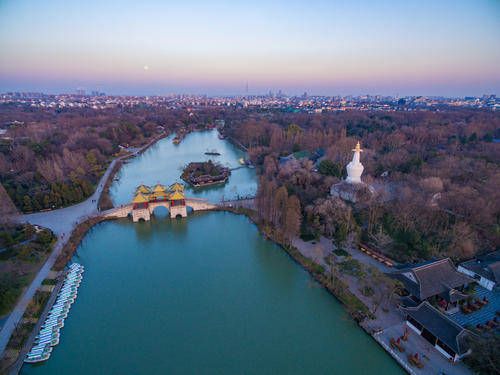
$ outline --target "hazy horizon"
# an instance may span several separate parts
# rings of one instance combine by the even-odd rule
[[[182,2],[150,0],[138,3],[127,0],[115,5],[95,0],[79,3],[61,1],[35,2],[7,0],[0,2],[0,91],[33,91],[50,93],[73,93],[78,89],[103,91],[110,95],[128,95],[205,94],[213,96],[246,94],[247,81],[249,96],[280,90],[289,95],[299,95],[306,91],[311,95],[346,95],[437,96],[454,97],[477,96],[500,93],[500,1],[424,1],[412,3],[390,0],[375,3],[367,0],[351,2],[317,0],[233,2],[222,0],[208,3],[200,1]]]

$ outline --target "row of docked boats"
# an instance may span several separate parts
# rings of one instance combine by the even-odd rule
[[[35,363],[47,360],[50,356],[53,349],[59,342],[61,328],[64,327],[64,321],[67,317],[70,308],[77,296],[77,291],[83,277],[82,276],[84,269],[82,265],[73,262],[70,267],[60,291],[59,292],[56,300],[44,322],[38,334],[35,338],[33,346],[24,361],[27,363]]]

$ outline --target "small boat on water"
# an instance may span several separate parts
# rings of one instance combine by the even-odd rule
[[[33,357],[38,356],[44,354],[44,353],[49,354],[52,352],[52,347],[47,345],[48,344],[43,344],[39,346],[41,347],[37,347],[31,350],[28,354],[29,357]]]
[[[30,356],[29,353],[27,357],[24,361],[24,362],[29,363],[36,363],[44,361],[50,358],[50,353],[42,353],[42,354],[34,356]]]
[[[221,134],[220,133],[218,137],[220,140],[224,140],[226,138]]]
[[[239,158],[241,159],[238,159],[239,164],[244,165],[247,163],[245,162],[244,158]]]
[[[208,155],[216,155],[214,156],[222,155],[218,152],[217,151],[217,150],[213,149],[215,150],[208,150],[203,154]]]
[[[59,333],[55,333],[50,335],[45,335],[41,337],[37,337],[34,342],[37,346],[43,345],[47,343],[47,342],[51,342],[53,340],[58,340],[60,336],[60,334]]]
[[[64,321],[51,321],[53,322],[46,323],[40,328],[44,329],[49,328],[56,329],[54,328],[62,329],[60,328],[64,327]]]
[[[49,339],[45,339],[42,341],[39,342],[46,345],[49,345],[51,347],[58,345],[60,341],[59,342],[59,338],[51,338]]]

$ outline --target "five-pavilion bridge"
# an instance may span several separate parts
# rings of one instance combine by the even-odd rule
[[[106,215],[106,217],[127,217],[131,212],[134,223],[141,220],[149,221],[156,207],[164,207],[169,210],[171,218],[182,217],[187,217],[187,207],[191,207],[194,211],[203,210],[209,210],[218,207],[207,200],[195,198],[185,197],[184,186],[177,182],[167,187],[158,183],[153,188],[142,184],[137,187],[132,201],[115,209]]]

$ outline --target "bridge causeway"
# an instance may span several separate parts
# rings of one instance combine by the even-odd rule
[[[182,217],[187,217],[187,206],[196,211],[217,209],[217,205],[207,200],[203,199],[189,197],[185,197],[184,192],[184,185],[176,183],[169,187],[159,184],[152,187],[141,185],[137,188],[134,195],[134,199],[130,202],[110,210],[103,216],[107,217],[124,218],[132,214],[133,223],[140,220],[149,221],[154,211],[157,207],[164,207],[169,210],[171,218]]]

